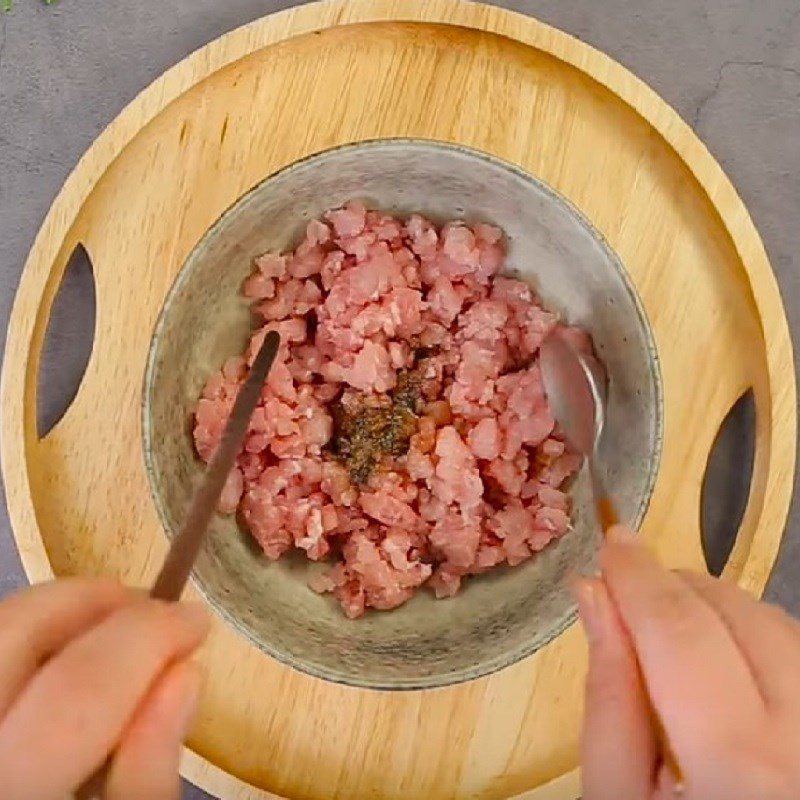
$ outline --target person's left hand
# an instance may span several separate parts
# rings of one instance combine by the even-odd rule
[[[155,601],[107,580],[66,579],[28,589],[0,603],[0,795],[17,800],[52,800],[69,796],[112,756],[103,795],[108,800],[178,800],[180,789],[178,766],[182,743],[194,714],[200,678],[188,658],[206,636],[209,622],[205,610],[196,605]]]

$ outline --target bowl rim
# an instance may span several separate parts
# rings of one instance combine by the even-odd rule
[[[575,218],[601,248],[621,279],[635,310],[646,345],[650,380],[654,391],[654,413],[649,467],[639,506],[631,523],[633,530],[638,531],[650,505],[662,457],[664,433],[664,401],[662,371],[651,324],[639,294],[623,262],[604,236],[575,204],[545,181],[513,163],[475,148],[448,141],[419,137],[384,137],[345,143],[310,153],[270,173],[233,201],[203,233],[189,252],[166,294],[150,339],[140,399],[140,406],[143,452],[149,491],[166,537],[170,542],[174,534],[172,522],[157,489],[156,467],[153,458],[153,437],[149,413],[158,352],[171,307],[190,277],[207,241],[263,187],[278,177],[309,166],[334,154],[401,146],[423,149],[438,149],[479,159],[533,185]],[[300,659],[258,637],[209,591],[193,569],[189,578],[193,587],[224,621],[259,650],[282,664],[309,676],[336,684],[361,689],[384,691],[413,691],[445,688],[485,677],[528,658],[554,640],[576,621],[578,615],[575,604],[543,633],[506,653],[483,661],[478,665],[411,678],[367,679],[355,677],[344,671],[337,671],[307,659]]]

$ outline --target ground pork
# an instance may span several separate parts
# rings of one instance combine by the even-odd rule
[[[367,608],[392,609],[407,601],[425,583],[440,597],[455,595],[465,578],[502,565],[519,565],[568,531],[570,503],[563,486],[580,466],[580,458],[566,446],[548,406],[537,361],[538,346],[553,329],[561,326],[580,349],[592,349],[586,332],[563,325],[553,313],[543,308],[530,286],[517,279],[500,275],[505,257],[503,233],[493,225],[452,222],[439,227],[418,214],[401,221],[353,202],[309,223],[305,238],[293,252],[260,254],[242,290],[260,321],[244,354],[230,358],[208,380],[195,409],[193,435],[197,455],[207,463],[217,447],[237,393],[268,329],[280,332],[283,344],[251,421],[248,435],[220,499],[219,513],[236,514],[271,560],[296,547],[314,561],[327,560],[331,567],[312,581],[313,590],[333,593],[348,617],[360,617]]]

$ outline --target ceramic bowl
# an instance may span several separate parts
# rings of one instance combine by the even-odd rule
[[[440,222],[455,218],[488,222],[504,228],[508,243],[508,272],[531,283],[547,305],[590,331],[610,376],[606,432],[600,463],[622,517],[637,526],[648,504],[659,459],[662,418],[660,374],[650,328],[633,286],[617,256],[579,212],[551,188],[513,166],[461,147],[417,140],[384,140],[341,147],[307,158],[271,176],[238,201],[204,236],[187,260],[167,298],[153,338],[144,388],[144,450],[152,493],[168,536],[178,528],[202,468],[194,453],[190,432],[192,410],[207,377],[229,355],[241,352],[250,333],[251,315],[238,291],[256,253],[290,248],[301,238],[307,221],[355,197],[395,215],[419,211]],[[317,595],[306,586],[308,571],[321,568],[296,555],[271,563],[232,517],[216,517],[194,572],[195,584],[219,614],[263,651],[293,667],[327,680],[379,689],[432,688],[482,676],[534,653],[574,621],[575,609],[563,580],[571,570],[592,571],[600,539],[584,474],[573,483],[573,530],[526,564],[467,580],[456,598],[436,601],[426,589],[394,612],[369,612],[357,621],[347,620],[331,597]]]

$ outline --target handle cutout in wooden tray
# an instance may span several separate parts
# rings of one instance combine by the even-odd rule
[[[39,361],[37,381],[37,431],[39,438],[44,438],[64,416],[77,395],[88,365],[94,345],[96,316],[96,289],[92,261],[86,247],[79,241],[70,255],[50,309]]]
[[[701,494],[701,542],[707,568],[711,574],[719,577],[725,568],[734,546],[747,506],[752,479],[755,454],[756,407],[753,390],[748,388],[736,401],[728,412],[717,433],[708,458]]]

